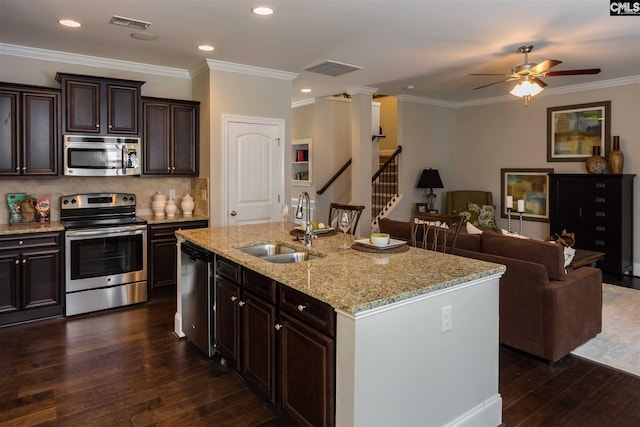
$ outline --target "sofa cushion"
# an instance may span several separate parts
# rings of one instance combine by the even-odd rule
[[[495,233],[483,233],[481,236],[481,250],[484,253],[519,259],[526,260],[544,265],[550,280],[564,280],[566,276],[564,265],[565,258],[562,245],[553,244],[548,242],[530,239],[520,239]]]

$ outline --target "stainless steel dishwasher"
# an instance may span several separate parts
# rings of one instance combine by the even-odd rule
[[[215,325],[215,299],[213,281],[211,274],[212,263],[214,257],[212,253],[200,247],[191,244],[184,241],[181,245],[181,275],[182,297],[182,317],[183,331],[188,339],[200,350],[210,358],[215,352],[215,341],[214,337]]]

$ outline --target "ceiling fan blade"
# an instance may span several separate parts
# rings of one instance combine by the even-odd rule
[[[562,61],[549,59],[547,59],[537,64],[537,65],[531,68],[530,72],[534,74],[539,74],[543,73],[547,70],[557,65],[562,63]]]
[[[582,69],[570,70],[556,71],[552,71],[544,73],[544,76],[557,76],[578,75],[582,75],[597,74],[601,72],[601,68],[595,68],[593,69]]]
[[[499,81],[495,82],[494,82],[480,86],[473,88],[473,90],[481,89],[487,87],[498,84],[503,83],[511,80],[507,79]]]
[[[543,88],[547,86],[547,84],[543,81],[540,79],[536,77],[531,77],[530,80],[531,82],[535,82],[536,83],[541,87]]]
[[[471,76],[499,76],[510,77],[511,75],[512,74],[496,73],[474,73],[470,74],[467,75]]]

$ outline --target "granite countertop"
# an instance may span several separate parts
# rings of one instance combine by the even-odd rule
[[[193,215],[185,216],[181,214],[177,214],[172,218],[165,216],[161,217],[157,217],[154,215],[139,215],[137,216],[147,221],[147,223],[152,225],[157,224],[169,223],[191,221],[208,220],[209,218],[205,216]]]
[[[281,232],[280,223],[270,223],[223,227],[214,227],[176,231],[177,235],[191,242],[331,305],[334,309],[354,314],[388,304],[492,275],[503,273],[506,268],[502,265],[415,248],[405,252],[393,254],[360,252],[353,249],[340,249],[344,239],[341,233],[315,239],[310,253],[324,255],[322,259],[292,264],[281,264],[271,263],[240,251],[235,248],[257,243],[280,242],[306,250],[302,242],[294,242],[288,232]],[[289,224],[287,230],[293,228],[294,224]]]
[[[17,234],[30,233],[47,232],[64,231],[64,227],[61,222],[57,221],[53,221],[49,223],[33,223],[16,225],[4,224],[0,224],[0,235],[6,235]]]

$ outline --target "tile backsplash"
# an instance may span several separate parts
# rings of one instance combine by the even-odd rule
[[[177,204],[179,209],[180,199],[186,194],[193,194],[195,205],[194,214],[208,216],[209,180],[205,177],[192,178],[186,177],[156,178],[138,177],[64,177],[57,179],[22,179],[0,180],[0,224],[9,224],[9,209],[7,201],[7,195],[13,193],[25,193],[38,197],[49,197],[51,206],[51,221],[58,221],[60,217],[60,196],[67,195],[85,193],[116,192],[125,193],[135,193],[137,200],[137,214],[142,215],[152,215],[151,204],[152,196],[159,191],[169,196],[169,190],[175,190]]]

